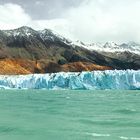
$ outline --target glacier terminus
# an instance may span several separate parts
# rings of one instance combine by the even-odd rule
[[[105,70],[107,71],[103,71],[83,72],[72,72],[64,73],[66,72],[55,73],[39,74],[19,75],[0,75],[0,88],[3,89],[47,89],[51,90],[60,89],[82,90],[98,90],[113,89],[120,90],[118,89],[124,90],[122,89],[131,90],[135,90],[140,89],[140,70],[136,71],[132,70]]]

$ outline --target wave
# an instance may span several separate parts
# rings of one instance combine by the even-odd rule
[[[110,134],[105,134],[93,133],[87,133],[87,135],[90,135],[94,137],[110,137]]]
[[[131,137],[127,137],[121,136],[118,138],[125,140],[140,140],[140,138]]]

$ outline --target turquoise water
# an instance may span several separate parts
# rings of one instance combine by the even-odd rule
[[[0,90],[0,140],[117,140],[121,139],[136,140],[140,140],[140,91],[58,91],[36,90]]]

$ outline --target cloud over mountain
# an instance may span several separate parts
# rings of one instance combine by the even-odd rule
[[[37,29],[50,28],[63,35],[74,40],[81,40],[87,42],[104,42],[108,41],[123,42],[132,41],[140,42],[140,20],[139,16],[140,10],[140,0],[122,0],[124,1],[118,0],[119,1],[111,0],[84,0],[80,2],[75,6],[72,6],[68,9],[64,9],[64,0],[63,2],[63,6],[58,16],[55,12],[55,17],[49,18],[34,19],[21,5],[11,3],[5,4],[0,4],[0,29],[7,29],[19,27],[23,25],[27,25]],[[38,12],[41,15],[44,11],[40,9]],[[41,5],[38,0],[35,4]],[[56,7],[52,7],[52,10]],[[47,2],[43,4],[47,4]]]

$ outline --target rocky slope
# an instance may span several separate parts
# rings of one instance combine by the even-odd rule
[[[51,31],[46,29],[42,31],[36,31],[31,28],[27,27],[23,27],[13,30],[1,30],[0,33],[0,74],[19,74],[42,73],[47,73],[65,71],[75,72],[84,71],[102,70],[119,69],[123,70],[126,69],[133,69],[137,70],[140,69],[140,55],[134,51],[130,51],[126,49],[123,51],[118,51],[118,49],[115,51],[105,51],[102,49],[98,49],[93,45],[87,45],[80,43],[75,43]]]

